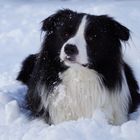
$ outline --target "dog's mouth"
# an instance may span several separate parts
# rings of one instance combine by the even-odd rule
[[[62,61],[65,65],[70,66],[76,65],[80,65],[84,67],[88,67],[88,64],[82,64],[77,61],[75,56],[65,56],[64,60]]]
[[[68,61],[72,63],[76,63],[76,58],[73,56],[66,56],[64,59],[64,61]]]

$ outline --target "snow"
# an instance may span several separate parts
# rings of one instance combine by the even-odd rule
[[[68,1],[50,0],[37,0],[33,1],[33,0],[28,1],[26,0],[22,1],[16,0],[10,1],[6,0],[1,0],[0,3],[0,61],[0,140],[32,140],[30,139],[39,140],[140,140],[140,135],[139,131],[140,127],[140,110],[132,115],[131,120],[125,123],[120,126],[113,126],[108,124],[104,116],[101,112],[97,110],[96,113],[92,119],[81,119],[74,121],[64,122],[55,126],[48,126],[43,120],[37,119],[28,119],[28,112],[25,111],[23,107],[24,103],[24,97],[28,88],[15,80],[15,79],[19,70],[21,62],[28,54],[32,53],[36,53],[39,49],[40,45],[42,41],[42,37],[40,32],[41,24],[42,20],[56,11],[61,8],[69,8],[74,10],[79,11],[95,14],[108,14],[116,19],[125,25],[131,30],[131,34],[132,38],[128,43],[123,46],[124,50],[123,49],[124,59],[134,68],[134,72],[140,85],[140,26],[140,1],[118,1],[109,1],[95,0],[93,3],[93,0],[72,0]]]

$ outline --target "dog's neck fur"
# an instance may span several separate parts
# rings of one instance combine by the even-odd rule
[[[70,68],[60,75],[61,80],[62,78],[62,83],[59,85],[54,89],[53,93],[49,94],[49,96],[47,102],[47,107],[52,120],[50,121],[55,124],[68,120],[76,120],[79,118],[90,118],[94,115],[95,111],[99,109],[104,112],[107,119],[109,123],[118,124],[120,124],[126,121],[128,112],[127,113],[128,108],[129,92],[127,84],[125,79],[123,75],[123,85],[121,90],[118,88],[114,89],[114,91],[110,91],[103,86],[102,82],[102,78],[96,71],[85,68],[79,65],[78,65],[73,68]]]

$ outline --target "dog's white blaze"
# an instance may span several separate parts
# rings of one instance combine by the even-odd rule
[[[130,96],[126,80],[123,74],[123,83],[121,91],[118,89],[114,90],[116,91],[111,91],[115,93],[113,93],[105,88],[102,82],[102,78],[100,76],[96,71],[85,68],[79,65],[76,66],[78,67],[73,68],[73,67],[68,69],[68,70],[61,75],[62,82],[61,85],[56,88],[53,93],[49,95],[47,103],[48,105],[49,113],[51,118],[51,122],[55,124],[65,121],[70,120],[76,120],[79,118],[92,118],[95,112],[95,110],[100,110],[105,113],[106,119],[107,119],[109,123],[116,124],[116,125],[121,124],[126,121],[127,121],[128,107]]]
[[[79,53],[76,57],[76,62],[82,64],[87,64],[88,62],[87,52],[86,47],[86,43],[84,35],[85,27],[86,29],[86,25],[87,19],[86,21],[87,16],[84,16],[81,22],[77,31],[77,32],[74,37],[70,38],[63,46],[61,50],[60,57],[61,60],[63,61],[65,59],[66,55],[64,51],[64,48],[66,44],[71,44],[76,45],[79,52]],[[68,65],[69,65],[72,63],[64,62]]]

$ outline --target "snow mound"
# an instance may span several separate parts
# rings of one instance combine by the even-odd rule
[[[1,112],[0,119],[0,140],[32,140],[30,139],[39,140],[63,140],[61,139],[68,140],[95,140],[129,140],[139,140],[140,136],[139,130],[140,126],[140,115],[136,114],[133,115],[136,117],[120,126],[113,126],[108,124],[102,112],[98,111],[97,111],[92,119],[82,119],[82,118],[76,121],[72,121],[64,122],[60,124],[56,125],[52,125],[50,126],[46,124],[43,120],[39,119],[29,119],[28,116],[25,111],[22,110],[22,103],[24,103],[24,97],[27,89],[19,83],[14,82],[16,83],[9,89],[7,87],[7,91],[0,91],[0,114]]]

